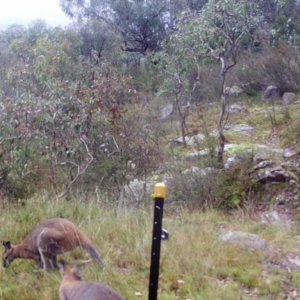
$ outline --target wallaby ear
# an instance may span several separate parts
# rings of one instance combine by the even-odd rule
[[[7,248],[8,250],[11,249],[11,242],[9,241],[2,241],[2,243],[6,250]]]

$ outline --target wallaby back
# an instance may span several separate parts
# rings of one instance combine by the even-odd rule
[[[38,223],[19,245],[13,245],[8,241],[2,241],[5,248],[3,264],[6,268],[15,258],[28,258],[33,259],[38,263],[43,265],[44,269],[50,269],[57,266],[56,256],[65,252],[70,251],[79,246],[85,249],[100,265],[105,266],[100,256],[92,242],[90,240],[74,223],[67,219],[61,218],[51,218]]]
[[[59,290],[59,294],[60,300],[113,300],[124,300],[126,299],[110,287],[104,284],[96,282],[86,281],[82,281],[80,277],[76,268],[72,268],[62,260],[59,264],[61,270],[64,275]]]

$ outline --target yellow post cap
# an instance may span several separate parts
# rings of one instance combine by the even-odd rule
[[[166,194],[166,187],[164,183],[157,183],[154,188],[154,198],[165,198]]]

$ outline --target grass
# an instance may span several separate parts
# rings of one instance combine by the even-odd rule
[[[258,251],[251,251],[232,244],[225,244],[218,239],[222,230],[240,230],[258,234],[270,244],[282,251],[297,252],[293,238],[297,233],[295,228],[280,228],[267,225],[263,226],[245,213],[237,212],[230,215],[214,211],[200,212],[183,209],[175,212],[166,206],[163,227],[169,231],[170,239],[162,242],[158,296],[159,300],[176,299],[246,299],[247,295],[254,295],[254,299],[280,299],[282,281],[286,280],[286,272],[271,271],[263,266],[264,256]],[[2,240],[8,239],[14,243],[20,242],[36,223],[44,219],[55,216],[65,217],[74,221],[93,241],[109,266],[133,269],[133,273],[125,273],[113,268],[103,269],[93,263],[83,268],[82,279],[103,282],[113,287],[129,299],[146,299],[148,295],[149,274],[153,216],[152,201],[150,207],[117,215],[114,209],[101,202],[98,198],[80,199],[52,202],[42,197],[35,197],[28,200],[25,205],[7,205],[0,218],[0,231]],[[16,259],[8,269],[0,268],[0,299],[15,300],[58,299],[58,290],[62,275],[56,270],[46,273],[29,260]],[[63,255],[64,259],[73,264],[79,263],[89,257],[83,250],[77,249]],[[297,288],[300,284],[299,275],[295,272],[290,283]],[[135,294],[140,292],[141,296]]]

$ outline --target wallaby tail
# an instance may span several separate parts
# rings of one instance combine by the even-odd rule
[[[100,255],[96,249],[93,245],[82,245],[82,249],[83,247],[91,256],[91,257],[97,261],[97,263],[103,267],[107,266],[106,265],[102,259]]]

